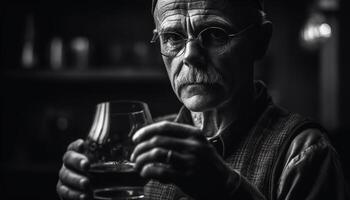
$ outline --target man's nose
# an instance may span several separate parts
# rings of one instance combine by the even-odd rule
[[[196,67],[204,66],[205,60],[205,52],[203,48],[202,48],[197,40],[191,40],[187,42],[185,47],[184,52],[183,60],[184,64],[189,65]]]

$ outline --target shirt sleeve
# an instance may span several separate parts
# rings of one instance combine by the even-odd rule
[[[281,200],[315,200],[324,199],[341,200],[348,199],[348,192],[342,169],[336,152],[329,141],[321,131],[316,129],[307,129],[297,136],[292,142],[286,155],[285,164],[278,182],[277,189],[276,199]]]

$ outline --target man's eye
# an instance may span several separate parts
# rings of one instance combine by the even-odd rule
[[[162,43],[167,43],[173,45],[175,45],[181,43],[183,41],[183,37],[179,34],[175,33],[171,33],[167,32],[166,33],[162,33],[161,36]]]
[[[226,32],[222,31],[224,30],[216,29],[211,29],[207,31],[209,36],[212,38],[219,39],[226,38],[227,35]]]
[[[226,43],[228,40],[228,34],[223,30],[219,28],[211,28],[206,30],[201,33],[202,41],[206,45],[220,45]]]

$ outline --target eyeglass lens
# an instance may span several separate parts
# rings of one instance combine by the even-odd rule
[[[188,38],[184,35],[176,32],[167,32],[169,31],[159,33],[152,41],[154,43],[158,39],[160,40],[161,54],[165,56],[171,57],[175,57],[181,55],[185,50],[187,42],[192,41],[198,41],[200,46],[204,49],[208,50],[211,53],[220,54],[226,50],[225,46],[229,43],[231,38],[236,37],[243,33],[254,26],[254,24],[251,25],[235,34],[228,34],[224,29],[217,27],[209,27],[203,30],[199,33],[197,37],[193,38]]]
[[[159,36],[161,47],[161,52],[163,55],[172,57],[181,55],[185,51],[186,43],[192,40],[199,41],[199,45],[203,48],[214,52],[215,53],[221,53],[216,50],[222,50],[222,46],[226,45],[229,41],[229,34],[223,29],[215,27],[210,27],[205,29],[200,32],[196,38],[192,39],[187,39],[184,35],[174,32],[164,32],[159,34]]]

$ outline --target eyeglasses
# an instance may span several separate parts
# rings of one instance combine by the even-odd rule
[[[156,43],[159,38],[161,50],[161,54],[167,57],[177,57],[183,54],[185,50],[187,42],[194,41],[199,41],[200,47],[207,50],[211,53],[219,55],[223,53],[227,49],[227,45],[231,40],[233,38],[239,38],[242,34],[246,32],[250,29],[257,26],[256,24],[251,24],[242,30],[234,34],[227,33],[225,29],[218,27],[209,27],[204,29],[199,33],[197,37],[193,38],[188,38],[182,34],[176,32],[166,31],[158,33],[157,30],[154,30],[154,34],[151,43]]]

